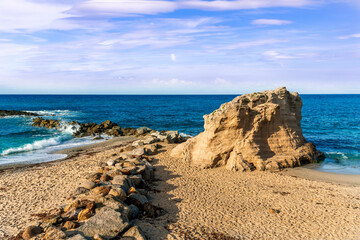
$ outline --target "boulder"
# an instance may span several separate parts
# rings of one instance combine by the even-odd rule
[[[104,207],[99,210],[96,215],[91,218],[76,230],[80,232],[85,236],[92,237],[96,234],[98,234],[108,239],[114,238],[128,228],[129,224],[124,216],[120,212],[108,207]]]
[[[299,166],[308,163],[316,162],[324,158],[324,154],[316,149],[312,143],[307,142],[303,136],[301,126],[301,115],[302,101],[298,93],[291,93],[285,87],[270,91],[266,91],[259,93],[247,94],[237,97],[232,101],[221,105],[221,107],[210,114],[204,116],[205,123],[204,125],[205,131],[201,133],[197,136],[177,146],[172,152],[173,156],[182,156],[184,160],[193,165],[205,168],[210,168],[218,166],[226,166],[226,168],[236,171],[271,170],[277,170],[282,168]]]
[[[39,234],[43,232],[43,229],[41,227],[35,226],[28,226],[27,228],[26,226],[24,233],[22,235],[23,239],[28,240]]]

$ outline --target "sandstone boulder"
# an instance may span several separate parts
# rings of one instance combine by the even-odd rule
[[[266,91],[259,93],[246,94],[235,98],[230,102],[221,105],[221,107],[210,114],[204,116],[205,123],[204,125],[205,131],[201,133],[197,136],[178,146],[172,152],[173,156],[180,155],[190,164],[206,168],[210,168],[218,166],[226,166],[226,168],[237,171],[270,170],[277,170],[281,168],[294,167],[309,163],[316,162],[324,157],[324,154],[317,150],[313,144],[306,141],[303,136],[300,122],[302,117],[301,113],[302,101],[298,93],[291,93],[285,87],[270,91]]]

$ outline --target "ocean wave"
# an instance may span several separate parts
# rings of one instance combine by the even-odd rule
[[[48,147],[58,145],[62,143],[62,142],[70,139],[73,137],[70,135],[64,135],[55,137],[52,138],[35,141],[32,143],[26,144],[20,147],[16,148],[10,148],[3,151],[0,155],[0,156],[4,156],[19,153],[28,152],[30,151],[43,149]]]
[[[38,111],[25,111],[28,112],[38,114],[44,116],[66,116],[76,113],[76,111],[66,110],[40,110]]]
[[[181,137],[190,138],[194,137],[193,136],[185,133],[179,133]]]

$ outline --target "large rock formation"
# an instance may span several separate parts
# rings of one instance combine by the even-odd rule
[[[201,133],[197,136],[178,146],[172,152],[173,155],[182,155],[185,160],[194,165],[206,168],[210,168],[218,166],[226,166],[226,168],[237,171],[270,170],[276,170],[282,168],[299,166],[308,163],[316,162],[325,156],[315,148],[314,144],[306,142],[301,129],[301,115],[302,101],[298,93],[289,93],[284,86],[273,91],[266,91],[259,93],[248,94],[237,97],[232,101],[221,105],[219,109],[208,115],[204,116],[205,123],[204,125],[205,131]]]

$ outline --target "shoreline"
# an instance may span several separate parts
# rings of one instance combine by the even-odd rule
[[[88,150],[92,150],[103,147],[102,151],[110,148],[117,147],[116,144],[120,142],[121,143],[128,141],[134,141],[140,139],[139,137],[126,136],[116,137],[99,142],[76,147],[72,147],[54,151],[49,154],[62,154],[67,155],[66,157],[59,159],[37,163],[25,163],[0,165],[0,173],[9,170],[15,170],[31,168],[40,167],[46,165],[69,160],[77,156],[82,152]],[[321,164],[317,163],[313,163],[293,168],[286,168],[279,171],[278,173],[294,177],[298,177],[309,180],[329,183],[356,186],[360,186],[360,175],[352,174],[348,174],[336,173],[321,171],[316,169]],[[243,174],[241,173],[234,173],[237,174]]]
[[[20,169],[27,168],[37,167],[63,161],[69,160],[75,157],[82,151],[95,149],[101,147],[107,147],[109,148],[114,147],[115,144],[119,142],[125,141],[129,141],[137,139],[136,137],[127,136],[124,136],[120,137],[115,137],[111,139],[104,140],[104,141],[80,146],[67,148],[59,150],[55,150],[49,154],[62,154],[67,156],[65,157],[49,161],[40,162],[36,163],[15,163],[0,165],[0,173],[9,170],[16,170]]]

